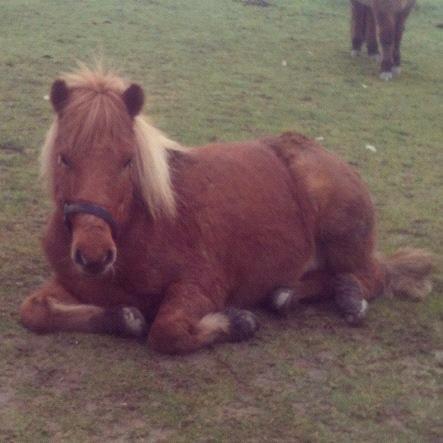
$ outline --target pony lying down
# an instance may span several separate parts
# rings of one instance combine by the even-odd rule
[[[56,115],[42,150],[42,168],[53,202],[53,208],[44,239],[44,248],[54,276],[22,302],[20,313],[22,324],[34,332],[76,331],[145,337],[152,348],[163,353],[188,353],[217,342],[247,340],[257,331],[257,320],[248,309],[262,304],[282,313],[296,307],[300,301],[320,297],[333,299],[346,321],[355,326],[365,318],[369,301],[383,294],[405,295],[420,300],[430,292],[431,256],[422,250],[402,249],[387,259],[376,254],[376,224],[374,207],[368,190],[353,168],[309,139],[294,133],[237,143],[218,143],[196,148],[182,148],[150,125],[140,114],[144,101],[143,89],[135,84],[126,84],[121,78],[101,70],[93,71],[83,67],[53,82],[50,98]]]

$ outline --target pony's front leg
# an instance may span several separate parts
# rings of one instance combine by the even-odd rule
[[[73,331],[95,333],[115,334],[125,336],[144,336],[147,330],[145,319],[139,310],[134,307],[125,307],[107,308],[81,303],[55,280],[50,280],[42,287],[25,299],[20,309],[20,318],[23,325],[34,332],[41,333],[46,333],[60,331]]]
[[[151,327],[148,338],[149,345],[158,352],[170,354],[186,354],[217,342],[227,341],[236,342],[251,338],[259,327],[255,315],[248,311],[234,308],[224,308],[224,303],[213,299],[195,284],[177,283],[169,287],[164,300]]]

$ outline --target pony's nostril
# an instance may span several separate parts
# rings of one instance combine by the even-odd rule
[[[84,272],[92,275],[99,274],[105,271],[110,264],[115,260],[116,254],[115,250],[109,249],[104,255],[91,260],[91,259],[86,257],[82,252],[81,249],[77,248],[74,253],[73,258],[74,263],[79,266],[82,270]]]
[[[114,260],[115,255],[113,250],[108,250],[108,251],[103,260],[103,263],[105,266],[113,262]]]
[[[81,266],[85,266],[87,262],[86,261],[83,255],[80,250],[81,249],[76,249],[74,256],[74,259],[75,263]]]

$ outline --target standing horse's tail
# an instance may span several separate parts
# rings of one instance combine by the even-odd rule
[[[385,270],[384,287],[384,295],[389,296],[401,296],[416,300],[422,300],[429,294],[432,289],[432,283],[430,278],[434,262],[434,256],[429,252],[424,250],[411,248],[401,248],[391,256],[378,258]]]

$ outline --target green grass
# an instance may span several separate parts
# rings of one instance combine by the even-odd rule
[[[358,60],[349,58],[348,4],[346,0],[270,0],[271,7],[245,6],[241,0],[129,0],[124,2],[108,0],[66,2],[35,0],[3,0],[0,15],[1,60],[0,83],[0,441],[9,441],[267,441],[437,441],[442,435],[442,401],[438,391],[442,381],[443,313],[441,268],[436,269],[434,293],[422,304],[386,299],[373,303],[366,325],[350,330],[327,306],[306,306],[285,321],[259,312],[262,328],[254,340],[240,345],[222,345],[185,358],[160,357],[141,344],[120,339],[76,334],[34,336],[18,325],[17,307],[30,290],[42,282],[50,272],[42,257],[39,240],[50,207],[38,180],[38,151],[51,119],[49,103],[43,99],[57,73],[74,67],[76,59],[87,60],[100,53],[131,79],[145,85],[148,112],[157,125],[184,144],[195,145],[214,140],[246,139],[293,129],[312,137],[323,137],[323,144],[356,165],[372,190],[379,210],[380,247],[385,253],[406,245],[429,248],[441,254],[443,100],[443,30],[435,25],[443,22],[443,3],[439,0],[423,0],[408,22],[403,44],[404,72],[394,81],[386,84],[377,79],[377,67],[364,57]],[[376,147],[375,153],[365,148],[368,143]]]

